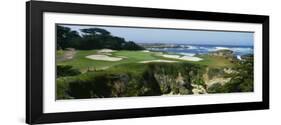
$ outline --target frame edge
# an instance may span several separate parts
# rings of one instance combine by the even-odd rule
[[[25,122],[28,124],[32,123],[31,122],[30,117],[30,92],[29,94],[30,90],[30,73],[29,75],[30,71],[30,63],[29,59],[30,61],[30,55],[29,57],[30,53],[29,54],[30,46],[29,48],[30,44],[30,1],[27,1],[25,7],[26,5],[26,118]]]
[[[89,111],[85,112],[77,112],[57,113],[43,114],[42,109],[42,100],[38,97],[42,97],[42,94],[38,93],[34,93],[41,90],[42,85],[35,85],[34,81],[40,80],[40,78],[31,78],[32,74],[37,74],[36,76],[41,74],[40,72],[36,72],[35,68],[36,67],[31,65],[39,63],[39,64],[36,68],[42,66],[41,64],[40,58],[35,60],[34,56],[38,57],[43,52],[41,52],[43,48],[40,47],[34,50],[33,48],[41,44],[37,42],[33,39],[36,35],[36,40],[41,39],[42,35],[42,31],[36,32],[41,28],[43,28],[38,25],[42,24],[39,14],[40,14],[44,11],[49,11],[51,7],[45,8],[44,4],[50,4],[57,5],[56,3],[60,6],[64,3],[56,2],[28,1],[26,3],[26,124],[43,123],[68,122],[81,121],[96,120],[128,118],[150,117],[154,117],[172,115],[185,115],[189,114],[223,112],[236,111],[255,110],[270,109],[269,102],[269,16],[261,15],[250,15],[254,19],[259,19],[252,23],[261,23],[262,20],[263,28],[263,76],[263,102],[258,102],[235,104],[227,104],[204,105],[199,107],[205,109],[209,106],[214,108],[207,111],[198,110],[199,106],[180,107],[168,107],[147,109],[129,109],[121,111],[119,110],[110,110],[103,113]],[[164,10],[162,11],[168,12],[173,10],[150,8],[124,7],[123,10],[135,8],[159,11]],[[202,14],[206,14],[210,16],[203,18],[214,17],[211,19],[220,15],[224,15],[228,13],[220,13],[216,16],[216,12],[202,12]],[[228,16],[228,18],[233,18],[237,16],[240,20],[243,17],[250,16],[245,14],[233,14],[229,13],[233,16]],[[179,10],[174,10],[181,13],[179,17],[175,16],[174,17],[180,18],[184,12],[189,12],[189,11]],[[120,116],[115,116],[111,115],[107,116],[105,115],[110,112],[113,112],[113,114],[121,113]],[[88,4],[67,3],[69,7],[69,5],[73,4],[82,6]],[[110,6],[98,5],[92,5],[95,6],[106,7]],[[251,22],[252,20],[242,19],[246,22]],[[30,31],[35,28],[35,35]],[[176,109],[176,112],[171,112],[173,108]],[[158,15],[164,17],[163,12]],[[36,12],[32,13],[32,9],[36,10]],[[156,15],[150,14],[148,15],[154,17]],[[224,107],[221,109],[215,109],[220,107],[218,106]],[[87,116],[83,118],[81,115],[83,114]],[[40,52],[35,54],[31,51]],[[191,13],[195,13],[195,11],[191,11]],[[165,18],[169,18],[169,16],[165,16]],[[143,111],[147,111],[146,113],[142,113]],[[235,107],[233,110],[231,106]],[[244,107],[242,106],[251,106],[249,107]],[[32,17],[35,16],[36,20]],[[32,6],[31,3],[35,3]],[[196,11],[200,13],[202,11]],[[188,109],[194,107],[194,109]],[[63,10],[66,11],[65,7]],[[100,114],[102,116],[97,116]],[[35,83],[40,84],[42,83]],[[132,114],[137,113],[139,114]]]

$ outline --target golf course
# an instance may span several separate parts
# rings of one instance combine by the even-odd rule
[[[110,50],[108,51],[103,52],[103,50],[79,50],[75,52],[75,55],[73,52],[73,58],[71,59],[58,59],[62,61],[57,61],[58,66],[59,65],[70,65],[77,69],[78,69],[82,72],[86,72],[88,70],[102,70],[111,68],[116,67],[118,67],[118,65],[121,65],[133,63],[144,65],[144,63],[162,62],[171,63],[177,63],[182,62],[198,64],[204,65],[212,67],[231,67],[232,65],[230,61],[222,57],[217,57],[213,56],[213,57],[205,55],[198,56],[197,58],[180,55],[175,56],[174,54],[168,55],[170,54],[164,54],[160,52],[140,51],[127,51],[125,50],[119,51],[107,49],[103,49],[106,50]],[[65,55],[62,54],[58,55],[57,53],[57,58],[64,58]],[[66,50],[67,51],[61,51],[61,53],[70,53],[70,52]],[[186,58],[181,58],[181,57],[185,57]]]
[[[56,55],[56,99],[76,99],[99,98],[131,97],[140,96],[167,96],[178,95],[201,94],[221,93],[244,92],[253,92],[253,55],[244,55],[237,59],[233,51],[227,49],[223,49],[201,54],[188,54],[165,51],[156,51],[149,49],[152,45],[147,45],[143,46],[131,41],[126,41],[124,38],[111,35],[109,31],[99,28],[95,28],[81,29],[83,35],[64,26],[58,26],[57,46]],[[165,45],[165,48],[153,45],[153,47],[161,48],[165,49],[168,45]],[[184,49],[190,49],[190,47],[184,47]],[[173,49],[175,46],[169,47]]]

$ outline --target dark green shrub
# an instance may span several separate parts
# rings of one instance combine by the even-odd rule
[[[72,66],[68,65],[57,65],[56,68],[57,73],[57,77],[72,76],[74,76],[80,74],[80,71],[78,69],[74,69]]]
[[[227,92],[223,86],[223,85],[220,84],[220,83],[216,83],[214,84],[207,89],[207,92],[210,93],[223,93]]]

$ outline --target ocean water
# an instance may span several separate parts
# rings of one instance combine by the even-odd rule
[[[233,51],[234,53],[237,57],[249,54],[253,54],[253,46],[235,46],[217,45],[180,45],[179,47],[173,48],[147,48],[148,50],[155,51],[167,52],[180,54],[188,56],[193,56],[197,54],[206,54],[210,52],[219,51],[217,50],[227,49]]]

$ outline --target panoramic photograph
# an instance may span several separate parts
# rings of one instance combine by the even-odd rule
[[[223,94],[250,92],[254,92],[254,57],[253,53],[254,36],[254,32],[222,31],[209,30],[181,29],[155,28],[135,27],[107,26],[68,24],[56,24],[56,100],[77,99],[106,98],[135,97],[154,96],[182,96],[186,95]]]

